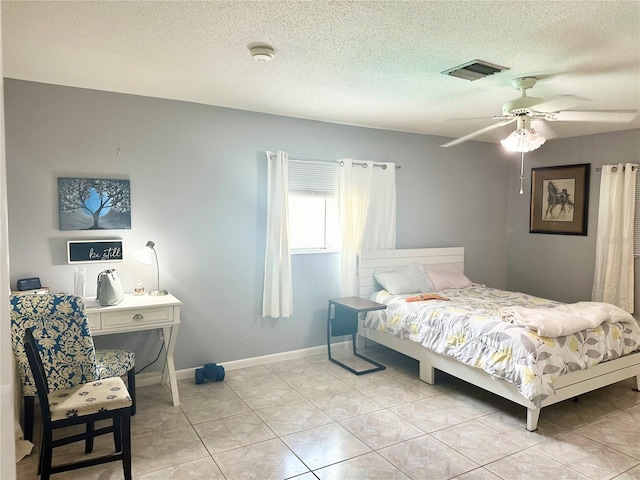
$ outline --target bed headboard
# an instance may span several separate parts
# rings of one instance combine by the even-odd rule
[[[381,289],[373,276],[374,269],[399,267],[414,263],[426,265],[451,264],[455,264],[464,269],[464,247],[448,247],[443,248],[400,249],[390,250],[362,251],[358,254],[358,295],[362,297],[367,297],[375,291]]]

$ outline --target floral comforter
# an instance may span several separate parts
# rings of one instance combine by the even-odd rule
[[[589,367],[640,350],[640,324],[604,323],[597,328],[584,330],[571,335],[552,338],[538,336],[533,330],[502,321],[497,316],[498,309],[509,304],[531,308],[552,307],[561,303],[521,293],[505,291],[481,286],[474,286],[463,289],[440,290],[436,293],[450,299],[406,302],[407,295],[392,295],[383,290],[372,295],[370,299],[387,305],[387,309],[368,313],[365,320],[365,326],[403,338],[410,339],[435,352],[453,357],[465,364],[483,369],[492,375],[508,381],[537,406],[554,392],[554,382],[560,375]]]

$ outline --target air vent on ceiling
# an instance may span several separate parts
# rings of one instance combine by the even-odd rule
[[[488,62],[476,59],[472,61],[442,72],[443,74],[452,76],[472,81],[489,76],[508,69],[508,67],[499,66]]]

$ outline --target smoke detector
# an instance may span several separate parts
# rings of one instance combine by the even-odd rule
[[[250,47],[250,53],[254,60],[262,62],[266,62],[272,60],[274,57],[274,52],[273,48],[267,45],[262,45],[258,46]]]

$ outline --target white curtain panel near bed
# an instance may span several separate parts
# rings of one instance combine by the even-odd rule
[[[291,317],[293,306],[291,264],[290,248],[288,237],[288,154],[279,150],[276,154],[266,151],[267,165],[267,216],[265,261],[262,317]]]
[[[634,309],[634,262],[633,253],[636,180],[638,168],[638,164],[627,163],[627,164],[603,165],[600,192],[594,280],[591,300],[611,303],[631,313]]]
[[[356,161],[342,158],[339,173],[339,204],[342,230],[341,283],[342,296],[357,296],[357,252],[361,250],[375,250],[394,249],[396,241],[396,203],[395,164],[387,162]]]

